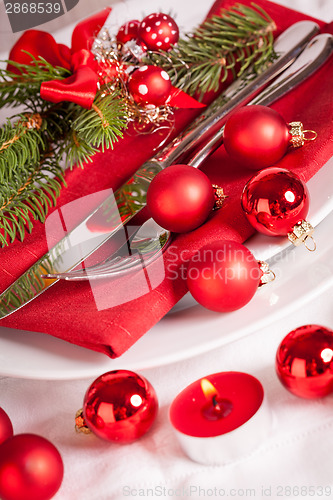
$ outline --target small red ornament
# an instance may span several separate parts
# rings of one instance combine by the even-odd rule
[[[135,101],[140,104],[151,104],[157,106],[164,105],[171,93],[172,87],[169,75],[162,69],[153,65],[145,65],[134,71],[131,75],[128,82],[128,88]]]
[[[152,386],[145,378],[127,370],[115,370],[104,374],[95,380],[89,388],[85,396],[83,410],[85,422],[89,429],[100,438],[121,443],[131,442],[139,438],[149,430],[153,423],[157,414],[158,404],[156,394]]]
[[[241,244],[233,241],[226,240],[222,240],[206,245],[193,255],[188,267],[187,278],[187,282],[189,290],[197,302],[208,309],[219,312],[228,312],[239,309],[247,304],[254,295],[261,281],[262,273],[259,264],[249,250]]]
[[[270,167],[259,172],[250,179],[246,185],[243,191],[241,200],[243,209],[247,218],[253,227],[258,231],[266,235],[275,236],[288,236],[291,241],[297,246],[306,241],[313,233],[313,227],[305,219],[308,213],[309,207],[309,192],[304,182],[296,175],[288,170],[276,167]]]
[[[0,496],[2,500],[49,500],[54,496],[60,487],[62,482],[64,469],[62,460],[58,451],[52,443],[46,439],[40,436],[32,434],[18,434],[8,439],[0,445]]]
[[[284,339],[277,350],[276,363],[276,368],[277,374],[281,382],[289,391],[298,396],[304,398],[321,398],[333,392],[333,331],[322,326],[316,325],[306,325],[298,328],[288,334]]]
[[[7,440],[8,438],[12,437],[13,433],[13,429],[11,421],[9,417],[5,411],[0,407],[0,444]]]
[[[243,166],[254,170],[258,170],[272,165],[278,162],[285,154],[289,146],[298,147],[302,146],[305,140],[313,140],[317,135],[307,139],[304,135],[303,127],[301,122],[292,122],[287,124],[281,115],[274,110],[264,106],[258,105],[249,105],[235,111],[226,122],[223,137],[224,145],[227,152],[232,158]]]
[[[215,203],[214,190],[208,177],[201,171],[187,165],[173,165],[158,173],[149,186],[147,193],[147,205],[150,212],[155,221],[164,228],[174,232],[181,233],[190,231],[198,227],[205,222]]]
[[[148,50],[155,51],[161,50],[168,51],[172,45],[176,44],[179,38],[179,30],[177,25],[173,18],[163,13],[154,13],[145,17],[141,23],[138,32],[138,40],[143,43]]]
[[[140,25],[140,21],[136,20],[132,20],[132,21],[127,22],[123,25],[120,28],[116,36],[117,41],[120,43],[124,44],[127,42],[137,38],[138,34],[138,30]]]

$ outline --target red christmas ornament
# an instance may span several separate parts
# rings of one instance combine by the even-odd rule
[[[117,41],[120,43],[124,44],[127,42],[137,38],[138,34],[138,30],[140,25],[140,21],[136,20],[132,20],[132,21],[127,22],[123,25],[120,28],[116,36]]]
[[[215,203],[214,190],[208,177],[201,171],[187,165],[173,165],[158,173],[149,186],[147,193],[147,205],[150,212],[155,221],[164,228],[177,233],[188,232],[198,227],[205,222]]]
[[[162,69],[153,65],[145,65],[134,71],[131,75],[128,82],[128,88],[135,101],[140,104],[151,104],[157,106],[164,105],[170,95],[172,87],[169,75]]]
[[[8,439],[0,445],[0,496],[2,500],[49,500],[56,494],[62,482],[64,469],[62,460],[58,451],[51,442],[40,436],[32,434],[18,434]]]
[[[304,133],[309,131],[303,131],[303,127],[301,122],[292,122],[287,124],[280,114],[274,110],[264,106],[256,105],[250,105],[239,109],[232,114],[226,123],[223,135],[224,145],[227,152],[232,158],[243,166],[254,170],[258,170],[272,165],[278,162],[285,154],[289,146],[298,147],[302,146],[305,140],[313,140],[317,134],[309,139],[305,138]]]
[[[195,300],[208,309],[219,312],[227,312],[239,309],[247,304],[252,298],[261,282],[262,272],[259,264],[249,250],[241,244],[233,241],[226,240],[222,240],[206,245],[193,255],[188,267],[187,278],[188,288]]]
[[[296,175],[288,170],[276,167],[270,167],[259,172],[250,179],[246,185],[243,191],[241,200],[243,209],[247,218],[253,227],[258,231],[266,235],[275,236],[288,235],[289,239],[297,246],[304,242],[307,244],[307,239],[313,235],[313,227],[305,219],[308,213],[309,207],[309,192],[304,182]]]
[[[154,13],[145,17],[141,23],[138,32],[138,38],[148,50],[155,51],[161,50],[168,51],[172,45],[176,44],[179,38],[179,30],[177,25],[173,18],[163,13]]]
[[[157,398],[154,390],[150,383],[143,377],[126,370],[116,370],[104,374],[95,380],[89,388],[85,396],[83,410],[85,422],[89,429],[100,438],[111,441],[126,443],[136,440],[148,431],[152,425],[157,414],[158,406]]]
[[[6,412],[0,407],[0,444],[7,440],[8,438],[12,437],[13,433],[13,429],[11,421]]]
[[[276,361],[276,368],[277,374],[282,384],[292,393],[303,398],[321,398],[333,392],[333,331],[318,325],[306,325],[298,328],[288,334],[284,339],[277,350]]]

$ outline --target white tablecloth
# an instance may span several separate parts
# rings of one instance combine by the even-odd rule
[[[122,498],[223,498],[333,498],[332,450],[333,436],[332,396],[319,400],[303,400],[292,395],[283,388],[276,376],[274,366],[276,349],[283,337],[295,327],[310,323],[323,324],[333,329],[332,286],[306,306],[247,337],[200,356],[173,364],[141,372],[153,385],[158,395],[160,408],[157,420],[148,434],[135,443],[128,445],[118,445],[107,443],[91,435],[76,434],[74,430],[74,417],[76,410],[82,406],[83,396],[93,379],[74,381],[46,381],[0,378],[0,404],[10,416],[16,433],[29,432],[39,434],[51,440],[58,448],[64,460],[65,472],[63,484],[54,500],[118,500]],[[221,467],[203,466],[190,461],[179,447],[168,419],[168,408],[174,397],[189,383],[207,374],[228,370],[249,372],[262,382],[273,419],[270,436],[252,453]],[[327,20],[333,17],[331,0],[289,1],[278,2]],[[161,5],[155,0],[156,10]],[[332,235],[328,229],[328,239]]]

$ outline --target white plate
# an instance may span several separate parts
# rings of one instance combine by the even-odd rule
[[[332,176],[333,158],[308,184],[311,196],[311,211],[309,219],[319,225],[315,232],[317,247],[316,252],[309,252],[304,248],[290,248],[287,238],[263,238],[256,235],[247,244],[258,258],[271,256],[271,266],[277,276],[275,282],[261,288],[249,304],[241,310],[226,314],[213,313],[196,304],[188,294],[156,325],[120,358],[112,360],[101,354],[78,347],[44,334],[0,328],[0,375],[38,379],[73,379],[97,376],[106,371],[119,368],[137,370],[159,366],[185,359],[226,344],[263,327],[310,301],[333,285],[333,240],[330,236],[333,225],[333,199],[330,193]]]
[[[323,292],[333,284],[333,266],[331,257],[333,248],[333,240],[329,236],[333,221],[333,200],[331,194],[332,160],[308,183],[311,196],[311,211],[308,218],[315,226],[325,219],[316,230],[317,251],[313,253],[307,252],[305,248],[291,250],[287,238],[272,238],[257,236],[248,241],[248,246],[257,258],[261,260],[271,259],[278,279],[273,283],[259,290],[253,300],[244,309],[228,314],[213,313],[196,304],[188,294],[175,306],[171,312],[156,325],[126,353],[120,358],[112,360],[103,355],[76,346],[44,334],[28,332],[0,327],[0,375],[36,379],[74,379],[97,376],[106,371],[119,368],[138,370],[162,365],[188,358],[222,345],[249,334],[313,299],[317,295]],[[198,2],[171,0],[159,0],[159,10],[177,12],[177,22],[187,30],[201,20],[204,13],[202,5]],[[148,13],[156,10],[156,0],[146,0],[142,3],[131,0],[124,2],[110,2],[114,7],[112,19],[117,27],[125,20],[142,17],[143,12]],[[69,44],[72,27],[66,26],[55,38]]]

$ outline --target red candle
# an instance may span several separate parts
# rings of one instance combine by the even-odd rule
[[[176,431],[177,436],[186,454],[192,459],[201,463],[214,464],[222,464],[250,452],[263,438],[268,431],[269,414],[264,404],[264,392],[261,383],[254,377],[246,373],[234,372],[225,372],[214,374],[198,380],[187,387],[176,397],[170,408],[170,420]]]

